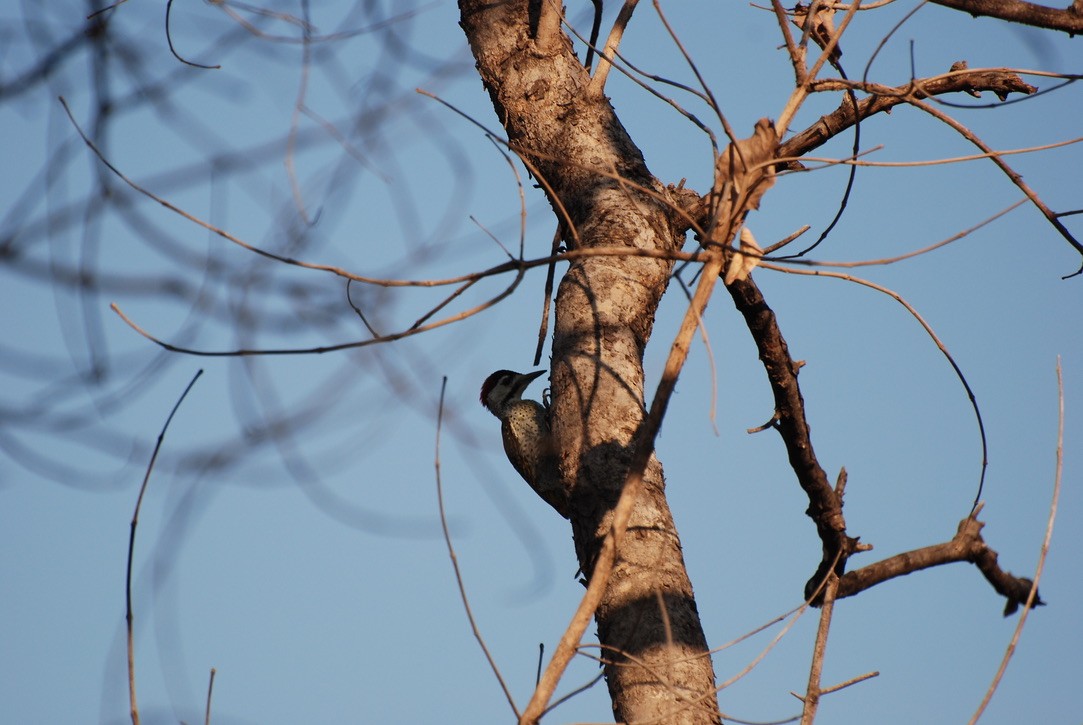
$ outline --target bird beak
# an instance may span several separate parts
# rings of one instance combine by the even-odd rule
[[[517,391],[521,395],[529,385],[533,381],[544,374],[545,374],[546,370],[539,370],[529,373],[523,374],[519,379],[517,387]]]

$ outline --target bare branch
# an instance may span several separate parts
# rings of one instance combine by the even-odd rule
[[[1021,0],[931,0],[933,3],[968,13],[973,16],[985,16],[1046,29],[1066,32],[1071,36],[1083,33],[1083,11],[1078,0],[1063,10]]]
[[[810,669],[808,685],[803,700],[802,725],[813,725],[822,693],[821,680],[829,631],[833,614],[833,607],[838,587],[838,578],[833,572],[828,574],[822,600],[822,607],[819,624],[815,641],[813,659]]]
[[[780,137],[785,135],[793,118],[802,105],[811,89],[811,84],[825,63],[831,59],[837,47],[839,39],[845,31],[860,5],[860,0],[853,0],[847,10],[841,22],[824,44],[822,51],[816,61],[806,73],[802,83],[794,89],[784,108],[780,113],[776,124]]]
[[[995,675],[982,701],[969,721],[969,725],[974,725],[979,719],[990,701],[1000,682],[1008,664],[1014,653],[1031,609],[1043,603],[1038,596],[1038,587],[1047,557],[1057,511],[1062,481],[1063,465],[1064,409],[1064,389],[1060,357],[1058,356],[1056,370],[1058,397],[1058,419],[1055,468],[1053,493],[1044,537],[1035,573],[1025,600],[1010,599],[1005,609],[1005,617],[1014,612],[1017,605],[1022,604],[1024,608],[1008,646]]]
[[[447,382],[445,375],[442,379],[437,417],[434,458],[434,471],[440,520],[444,538],[452,565],[461,600],[473,634],[497,680],[515,716],[519,718],[519,712],[512,695],[502,676],[498,666],[488,648],[473,615],[449,530],[444,502],[441,473],[440,442],[444,411],[444,404]]]
[[[717,117],[726,135],[732,144],[737,144],[738,139],[715,97],[709,85],[700,72],[698,67],[691,56],[684,47],[675,31],[667,20],[658,0],[654,0],[654,8],[672,40],[682,55],[686,63],[696,77],[702,89],[706,101]],[[714,138],[712,133],[712,142]]]
[[[204,725],[210,725],[211,719],[211,707],[214,683],[216,675],[216,670],[213,666],[210,670],[205,710]]]
[[[323,346],[302,348],[275,348],[265,349],[241,348],[230,350],[205,350],[168,343],[145,330],[124,313],[116,303],[111,303],[110,308],[133,330],[148,340],[169,351],[207,357],[239,357],[263,355],[274,356],[304,354],[320,354],[348,349],[352,349],[390,342],[419,334],[466,319],[494,306],[514,292],[524,275],[518,274],[512,283],[499,294],[472,308],[427,324],[416,324],[400,332],[358,341],[352,341]]]
[[[639,0],[625,0],[619,12],[604,46],[599,53],[600,58],[597,70],[592,78],[588,89],[588,93],[600,96],[604,93],[604,88],[608,74],[612,66],[611,58],[615,55],[624,32]]]
[[[943,121],[984,152],[989,154],[992,161],[1026,196],[1070,245],[1083,255],[1083,245],[1064,225],[1056,214],[1045,204],[1034,190],[1026,183],[1021,175],[1013,169],[1002,159],[983,141],[955,119],[926,103],[915,100],[910,104]],[[1078,271],[1069,276],[1074,276],[1083,273],[1083,261]]]
[[[805,64],[805,53],[803,48],[799,48],[795,42],[788,23],[787,13],[780,0],[772,0],[772,8],[784,40],[787,51],[794,69],[795,81],[795,86],[799,86],[805,83],[807,68]]]
[[[125,595],[126,605],[127,657],[130,712],[133,725],[140,725],[140,716],[136,698],[135,672],[134,636],[133,629],[134,615],[132,601],[132,573],[137,526],[142,502],[148,486],[150,477],[165,437],[166,432],[174,416],[189,392],[203,372],[201,368],[194,375],[177,400],[166,419],[158,436],[139,491],[131,520],[127,558]]]
[[[834,111],[823,116],[810,126],[779,145],[779,155],[785,157],[799,157],[818,147],[856,122],[878,113],[887,111],[914,98],[918,99],[950,93],[989,90],[1003,99],[1010,93],[1034,94],[1037,89],[1023,81],[1014,71],[1007,69],[970,69],[952,72],[899,87],[840,80],[820,80],[813,83],[813,91],[856,89],[870,92],[870,96],[859,101],[856,109],[846,100]]]
[[[165,32],[168,46],[173,56],[182,63],[189,66],[201,69],[220,69],[221,65],[206,65],[187,60],[178,53],[174,46],[170,26],[171,11],[174,0],[167,0],[165,15]]]
[[[587,45],[587,50],[584,62],[584,66],[589,73],[592,69],[593,57],[596,52],[597,42],[599,36],[603,10],[603,0],[591,0],[594,7],[594,11],[590,35]]]
[[[547,54],[555,51],[562,40],[561,31],[561,24],[563,9],[560,0],[541,0],[535,4],[539,15],[535,22],[534,38],[539,50]]]
[[[967,236],[1002,217],[1027,202],[1027,199],[1021,199],[983,220],[942,240],[915,250],[891,257],[867,260],[849,261],[822,261],[787,258],[772,258],[768,256],[771,251],[780,247],[792,239],[784,240],[764,250],[763,257],[764,261],[779,261],[788,264],[797,264],[815,266],[846,268],[853,268],[871,266],[885,266],[923,255],[950,244]]]
[[[983,418],[974,393],[961,368],[932,327],[913,306],[895,291],[871,281],[850,275],[828,271],[812,270],[788,270],[782,267],[765,264],[765,268],[799,274],[830,277],[859,284],[887,295],[904,307],[907,311],[922,327],[952,368],[967,394],[974,415],[980,438],[981,454],[980,474],[972,507],[972,513],[977,511],[983,490],[988,463],[988,445]]]
[[[1017,577],[1000,568],[997,561],[998,555],[984,541],[980,532],[984,525],[976,517],[980,508],[960,522],[956,535],[948,542],[929,546],[896,555],[867,566],[848,572],[841,577],[837,598],[849,597],[886,581],[924,569],[956,562],[969,561],[979,569],[997,593],[1006,598],[1005,616],[1012,614],[1019,605],[1026,605],[1033,594],[1033,606],[1044,606],[1031,579]]]
[[[548,326],[554,286],[556,260],[554,259],[547,266],[544,286],[541,318],[539,324],[538,339],[533,362],[535,366],[539,365],[548,331]],[[554,258],[559,252],[562,237],[560,225],[558,224],[551,243],[551,254]]]
[[[792,359],[774,314],[752,277],[736,282],[727,288],[738,310],[742,314],[756,344],[774,395],[775,405],[773,425],[779,432],[786,447],[790,464],[809,499],[808,515],[815,522],[823,550],[821,562],[816,572],[806,585],[806,599],[811,598],[811,592],[821,585],[825,576],[834,565],[844,569],[846,561],[858,541],[848,536],[841,502],[816,456],[805,415],[804,403],[797,377],[800,365]]]
[[[956,120],[921,100],[936,95],[949,92],[991,90],[1003,99],[1011,92],[1034,93],[1037,89],[1025,83],[1013,72],[1006,69],[988,69],[974,70],[964,69],[951,72],[945,75],[913,82],[904,87],[893,88],[876,84],[835,81],[828,82],[831,88],[859,88],[874,94],[859,102],[856,112],[847,101],[835,111],[822,117],[818,122],[780,146],[780,156],[801,156],[859,120],[902,103],[913,105],[940,120],[983,151],[1031,201],[1047,220],[1070,245],[1083,255],[1083,245],[1064,225],[1057,214],[1048,208],[1033,189],[991,148]],[[1083,262],[1080,268],[1068,277],[1083,273]],[[829,85],[821,85],[825,90]]]
[[[821,695],[832,693],[846,688],[877,676],[878,677],[880,673],[877,671],[872,671],[831,686],[821,690]]]

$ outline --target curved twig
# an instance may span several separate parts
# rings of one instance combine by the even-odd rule
[[[207,65],[187,60],[178,53],[173,44],[170,26],[171,11],[173,0],[167,0],[165,15],[165,31],[168,47],[173,56],[179,61],[186,65],[197,68],[204,69],[220,69],[221,65]]]
[[[972,515],[976,511],[983,491],[988,462],[988,446],[984,422],[975,395],[959,365],[930,325],[913,306],[898,293],[888,288],[865,279],[842,273],[819,270],[798,270],[761,262],[761,267],[794,274],[829,277],[851,282],[880,292],[890,297],[904,307],[907,311],[922,327],[949,363],[967,394],[979,431],[982,455],[979,480],[971,511]]]
[[[461,600],[473,634],[497,680],[517,719],[520,714],[513,697],[493,657],[486,644],[474,617],[459,566],[448,525],[444,503],[441,470],[440,445],[447,379],[444,375],[441,385],[437,417],[434,458],[434,471],[440,520],[445,542],[448,550]]]
[[[141,505],[149,483],[149,479],[164,440],[166,432],[174,416],[189,392],[203,372],[201,368],[196,372],[175,403],[159,433],[140,488],[130,524],[125,586],[128,676],[130,712],[133,725],[139,725],[140,719],[137,703],[135,680],[135,664],[133,623],[134,619],[132,600],[132,573],[136,533]]]

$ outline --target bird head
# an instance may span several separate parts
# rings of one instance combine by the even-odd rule
[[[520,400],[524,391],[531,382],[546,372],[542,370],[522,374],[509,370],[497,370],[486,379],[481,388],[480,399],[482,405],[499,418],[508,404],[516,400]]]

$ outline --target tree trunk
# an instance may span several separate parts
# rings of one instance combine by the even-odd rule
[[[652,175],[603,94],[591,86],[591,79],[552,17],[551,2],[460,0],[461,18],[482,78],[512,147],[532,171],[551,200],[569,248],[622,247],[672,251],[682,247],[683,230],[664,201],[670,194]],[[633,437],[645,415],[642,357],[673,262],[630,256],[600,256],[577,259],[562,279],[557,296],[552,378],[552,426],[563,482],[570,495],[570,514],[579,563],[589,578],[627,474]],[[618,560],[595,616],[615,718],[623,722],[719,723],[713,670],[670,510],[665,499],[662,466],[653,456],[644,476],[643,489],[618,550]]]

